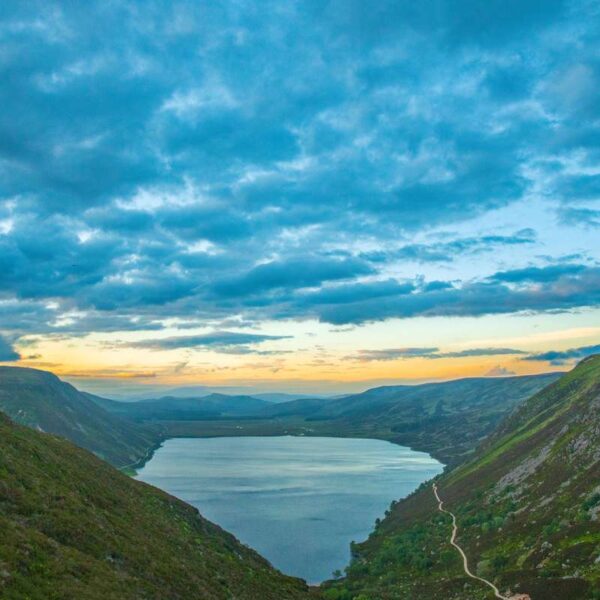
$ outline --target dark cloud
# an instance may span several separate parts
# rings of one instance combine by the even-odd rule
[[[460,351],[442,353],[438,354],[440,358],[456,358],[469,357],[484,356],[507,355],[516,355],[527,354],[524,351],[511,348],[474,348],[476,349],[471,349]]]
[[[412,358],[438,359],[504,355],[516,355],[527,354],[523,350],[507,348],[478,348],[461,351],[447,352],[442,352],[437,348],[426,348],[405,348],[374,350],[366,350],[360,351],[356,358],[362,361],[381,361]]]
[[[262,343],[262,342],[275,340],[288,339],[290,336],[276,336],[260,334],[244,333],[220,331],[210,333],[190,336],[180,336],[139,341],[125,344],[127,347],[136,348],[146,348],[154,350],[162,350],[206,348],[220,351],[236,349],[241,353],[246,347]],[[242,350],[238,349],[242,346]]]
[[[489,279],[500,282],[513,283],[534,282],[545,283],[554,281],[563,276],[575,275],[585,271],[586,267],[581,264],[561,264],[542,267],[530,267],[495,273]]]
[[[170,317],[211,325],[233,313],[249,319],[316,318],[333,323],[358,323],[395,317],[446,315],[454,316],[569,309],[598,304],[597,278],[587,266],[561,263],[509,271],[494,264],[492,253],[536,247],[539,238],[530,227],[511,233],[466,222],[534,194],[559,205],[560,224],[596,226],[599,218],[591,205],[599,195],[600,134],[596,127],[600,66],[595,56],[597,9],[582,1],[492,0],[483,7],[471,0],[410,2],[349,0],[249,3],[145,2],[90,2],[67,6],[35,0],[29,3],[7,2],[0,9],[2,47],[0,105],[0,325],[12,334],[158,329]],[[451,273],[450,259],[481,254],[479,274]],[[416,261],[434,271],[430,281],[405,265]],[[443,238],[429,234],[441,225],[462,232]]]
[[[248,272],[234,278],[221,280],[216,282],[213,289],[216,295],[227,297],[241,297],[278,289],[297,289],[320,286],[323,282],[347,279],[352,279],[360,276],[372,274],[373,270],[366,262],[354,258],[344,259],[320,258],[306,257],[275,261],[259,265]]]
[[[5,338],[0,335],[0,362],[7,362],[18,361],[21,357],[18,352],[16,352],[12,346]]]
[[[417,3],[401,3],[390,0],[379,2],[376,11],[367,0],[335,0],[324,3],[315,0],[309,3],[320,18],[333,21],[340,35],[346,34],[348,43],[359,44],[359,50],[383,40],[388,40],[412,30],[432,37],[444,47],[466,44],[489,47],[517,38],[539,28],[562,15],[567,5],[563,0],[551,0],[544,2],[537,0],[510,1],[492,0],[486,4],[486,10],[482,10],[476,1],[461,0],[449,5],[442,0],[433,0]]]
[[[576,200],[591,200],[600,199],[600,175],[579,175],[577,176],[566,176],[561,179],[559,185],[559,192],[563,198],[569,201]]]
[[[571,226],[576,226],[594,228],[600,228],[600,210],[596,210],[585,208],[565,207],[560,209],[559,214],[561,221],[565,224]]]
[[[377,350],[366,350],[360,351],[358,355],[354,358],[361,361],[384,361],[400,359],[417,358],[430,358],[438,352],[438,348],[433,347],[429,348],[401,348]]]
[[[423,287],[423,291],[428,292],[432,292],[441,290],[445,290],[452,289],[453,286],[452,283],[445,281],[439,281],[436,280],[425,283]]]
[[[591,345],[593,346],[588,346],[573,348],[563,351],[549,351],[528,356],[521,360],[534,361],[547,361],[554,365],[563,365],[573,361],[585,358],[588,356],[596,354],[600,354],[600,345]]]
[[[192,295],[196,287],[196,283],[189,277],[184,276],[174,270],[170,272],[166,270],[159,274],[153,273],[146,270],[131,273],[126,277],[106,280],[91,288],[89,292],[89,302],[94,308],[106,311],[111,311],[121,308],[128,308],[137,307],[141,309],[145,306],[163,306]]]
[[[600,268],[586,268],[557,272],[552,280],[547,272],[540,273],[536,270],[523,274],[519,269],[514,275],[509,272],[503,274],[504,280],[523,284],[515,287],[506,285],[503,281],[469,282],[451,288],[428,290],[421,287],[412,292],[373,299],[365,297],[352,302],[337,305],[319,304],[313,307],[322,321],[338,325],[383,320],[389,318],[407,318],[419,316],[476,316],[527,311],[538,312],[553,310],[566,310],[587,306],[597,306],[600,301]],[[355,296],[359,295],[355,288]]]
[[[385,262],[391,260],[408,260],[422,262],[450,262],[462,255],[488,252],[499,246],[514,246],[526,244],[533,244],[536,240],[535,230],[528,228],[517,232],[511,236],[493,235],[465,238],[460,238],[447,242],[437,242],[429,244],[409,244],[392,251],[373,251],[362,254],[365,258],[374,262]]]

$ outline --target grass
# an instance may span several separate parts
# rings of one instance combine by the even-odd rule
[[[88,395],[80,392],[70,385],[61,381],[51,373],[30,369],[10,367],[0,367],[0,409],[18,423],[40,430],[65,437],[77,445],[87,449],[116,467],[134,467],[142,463],[162,441],[162,432],[159,426],[133,423],[111,414],[96,405]]]
[[[238,542],[234,537],[202,518],[194,508],[152,487],[132,479],[89,453],[60,438],[19,426],[0,415],[0,528],[3,534],[0,549],[0,596],[5,600],[99,600],[228,599],[269,600],[309,598],[305,583],[280,574],[256,553]]]

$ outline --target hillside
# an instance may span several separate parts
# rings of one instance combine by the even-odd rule
[[[89,395],[80,392],[51,373],[32,369],[12,367],[0,367],[0,410],[9,415],[14,421],[33,428],[65,437],[77,445],[91,451],[98,456],[118,467],[133,465],[141,461],[152,452],[162,438],[159,427],[135,424],[108,413],[91,400]]]
[[[238,598],[248,600],[302,599],[307,597],[306,586],[299,580],[281,575],[256,553],[241,544],[232,536],[201,517],[195,509],[157,489],[132,479],[64,439],[34,431],[12,423],[0,412],[0,528],[3,534],[0,549],[0,596],[5,600],[160,600],[169,599],[210,600]]]
[[[448,382],[374,388],[363,393],[334,399],[307,398],[265,407],[257,412],[253,421],[216,421],[205,423],[176,422],[164,423],[170,435],[279,435],[283,434],[328,435],[351,437],[369,437],[387,440],[429,453],[446,464],[455,465],[467,459],[475,447],[520,403],[562,375],[550,373],[536,376],[461,379]]]
[[[479,449],[474,459],[437,479],[437,486],[446,508],[456,514],[459,530],[457,539],[469,558],[471,569],[496,584],[504,594],[526,593],[534,600],[580,600],[600,598],[600,362],[600,355],[582,361],[575,369],[522,404]],[[407,598],[434,598],[474,600],[494,597],[484,585],[465,576],[458,553],[449,545],[450,517],[439,512],[431,484],[425,484],[406,500],[393,505],[390,512],[367,541],[353,548],[354,559],[344,580],[329,584],[325,597],[334,600]]]
[[[156,399],[143,400],[135,402],[120,402],[96,397],[92,399],[105,410],[117,415],[140,421],[171,420],[197,420],[248,416],[259,412],[271,404],[270,402],[249,396],[232,396],[216,393],[201,397],[192,397],[186,398],[169,396]]]

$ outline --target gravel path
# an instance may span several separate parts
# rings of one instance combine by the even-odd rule
[[[455,515],[451,512],[443,508],[443,502],[438,493],[437,485],[433,483],[433,491],[438,503],[438,510],[451,516],[453,524],[452,534],[450,540],[451,545],[455,547],[462,557],[464,571],[466,575],[487,585],[493,590],[495,597],[501,600],[511,600],[507,596],[503,596],[495,585],[491,582],[483,578],[473,574],[469,569],[467,556],[461,547],[456,542],[456,538],[458,531],[457,523]]]

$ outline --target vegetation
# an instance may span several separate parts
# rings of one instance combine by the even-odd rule
[[[581,362],[577,368],[524,403],[481,446],[473,459],[437,478],[437,485],[446,507],[457,515],[459,530],[458,540],[478,574],[492,580],[506,593],[528,593],[533,600],[564,600],[600,598],[600,423],[600,355]],[[324,595],[331,600],[369,600],[435,598],[472,600],[490,598],[489,588],[465,577],[459,555],[449,546],[450,518],[438,512],[432,489],[428,482],[407,499],[394,504],[366,542],[353,546],[353,559],[344,579],[326,583]]]
[[[152,487],[130,478],[94,456],[63,439],[16,425],[0,413],[0,528],[3,534],[0,549],[0,597],[6,600],[139,600],[215,599],[274,600],[307,598],[309,594],[304,582],[280,574],[255,552],[240,544],[234,537],[202,518],[194,508]]]
[[[469,556],[472,569],[507,593],[529,593],[533,600],[599,599],[600,591],[600,357],[590,357],[567,375],[490,379],[470,379],[440,384],[383,388],[336,400],[304,399],[277,405],[251,404],[252,398],[211,397],[205,405],[197,399],[163,399],[127,405],[85,395],[48,373],[23,369],[0,369],[0,406],[31,427],[59,433],[119,466],[139,460],[165,435],[335,435],[384,438],[430,452],[454,465],[435,480],[446,507],[458,516],[459,542]],[[330,600],[378,600],[430,598],[481,600],[491,597],[487,587],[465,576],[459,556],[449,544],[450,518],[439,511],[429,482],[405,500],[394,503],[366,542],[352,545],[352,561],[344,574],[311,593],[302,581],[279,574],[264,559],[206,520],[193,508],[156,489],[133,480],[65,440],[16,425],[0,414],[0,524],[4,537],[0,550],[0,598],[14,599],[127,598],[274,599],[320,597]],[[499,421],[494,433],[485,435]]]
[[[216,419],[198,422],[183,421],[172,417],[163,423],[168,436],[274,435],[288,434],[378,438],[409,446],[417,450],[426,451],[451,467],[469,458],[475,447],[519,404],[558,378],[560,374],[553,373],[536,376],[497,378],[474,378],[412,386],[391,386],[372,389],[360,394],[334,399],[304,399],[268,406],[255,413],[253,418],[235,419]]]
[[[139,421],[174,420],[197,420],[212,419],[222,417],[238,417],[255,414],[266,407],[270,406],[270,402],[249,396],[230,396],[222,394],[211,394],[203,397],[178,397],[168,396],[157,399],[143,400],[135,402],[121,402],[95,397],[91,397],[99,406],[112,413],[120,416]]]
[[[57,434],[90,451],[117,467],[134,467],[147,459],[163,439],[161,428],[155,425],[136,424],[113,415],[98,406],[89,395],[80,392],[51,373],[32,369],[9,367],[0,367],[0,409],[15,421],[41,431]]]

